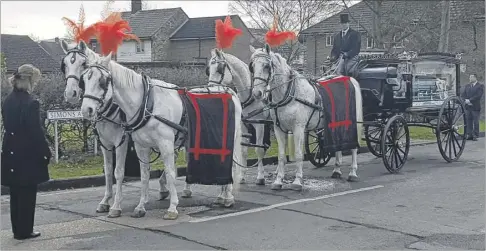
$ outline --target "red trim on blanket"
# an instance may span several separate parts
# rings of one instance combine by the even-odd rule
[[[318,83],[323,87],[324,87],[330,98],[331,108],[331,122],[327,125],[334,131],[337,126],[338,127],[345,126],[347,131],[352,122],[349,118],[349,85],[350,77],[346,76],[341,76],[332,79],[320,82]],[[334,96],[331,90],[328,85],[333,83],[337,83],[339,84],[343,83],[345,88],[345,120],[341,121],[336,121],[335,114],[335,103]]]
[[[228,124],[229,109],[229,104],[228,100],[232,99],[232,95],[228,93],[217,93],[213,94],[203,93],[196,93],[184,92],[191,100],[193,104],[195,110],[196,116],[196,133],[195,144],[194,148],[190,148],[189,151],[194,154],[194,159],[199,160],[200,154],[215,155],[221,155],[221,162],[223,163],[227,155],[228,155],[232,152],[228,149],[226,149],[227,141],[227,136],[228,132],[227,128]],[[200,109],[197,103],[197,99],[212,99],[215,98],[220,98],[223,103],[223,116],[222,145],[220,149],[210,149],[200,148],[201,126]],[[182,94],[181,90],[178,94]]]

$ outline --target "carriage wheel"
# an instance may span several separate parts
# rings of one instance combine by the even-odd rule
[[[305,142],[304,144],[306,153],[309,157],[309,161],[317,168],[320,168],[325,166],[329,161],[331,157],[331,153],[327,152],[322,152],[320,145],[320,142],[318,136],[316,136],[315,132],[306,132],[305,135]]]
[[[460,99],[456,97],[451,97],[445,100],[440,110],[437,124],[436,133],[437,141],[440,153],[447,162],[452,162],[459,159],[465,147],[466,141],[466,133],[465,129],[466,117],[466,111],[464,105]],[[462,133],[460,132],[459,128],[463,128]]]
[[[382,157],[381,146],[381,139],[383,130],[383,126],[369,125],[365,125],[364,127],[365,139],[367,146],[369,150],[374,156],[378,157]]]
[[[384,129],[381,144],[381,149],[383,154],[382,158],[385,166],[387,170],[391,173],[398,173],[405,164],[408,157],[409,150],[410,146],[410,137],[409,130],[408,126],[404,117],[400,115],[394,115],[387,123]]]

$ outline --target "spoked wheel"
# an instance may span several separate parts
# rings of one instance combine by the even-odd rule
[[[383,130],[383,126],[373,125],[365,125],[364,127],[365,139],[367,146],[369,150],[374,156],[382,158],[381,145],[381,139]]]
[[[305,135],[305,142],[304,144],[306,153],[309,157],[309,161],[317,168],[320,168],[325,166],[329,161],[331,157],[331,153],[327,152],[322,152],[320,145],[320,141],[318,137],[315,132],[311,131],[312,132],[306,132]]]
[[[466,141],[466,133],[465,129],[466,119],[466,111],[464,105],[460,99],[456,97],[450,97],[444,101],[438,116],[436,132],[437,141],[440,153],[447,162],[452,162],[459,159],[465,147]],[[462,134],[460,131],[462,127]]]
[[[391,173],[398,173],[405,164],[407,160],[410,147],[410,138],[409,129],[406,121],[404,117],[400,115],[395,115],[388,121],[384,129],[381,144],[381,149],[383,154],[382,158],[385,166],[387,170]]]

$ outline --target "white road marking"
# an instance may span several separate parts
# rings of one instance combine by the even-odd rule
[[[334,197],[361,192],[381,188],[385,187],[382,185],[374,186],[340,192],[321,196],[312,198],[308,198],[291,201],[280,203],[275,204],[263,207],[256,208],[238,212],[222,215],[210,217],[206,217],[197,219],[190,220],[189,223],[197,223],[215,220],[225,218],[248,214],[253,213],[270,210],[279,207],[291,205],[305,202],[312,201],[320,200]]]

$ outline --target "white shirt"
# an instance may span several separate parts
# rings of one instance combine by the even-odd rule
[[[348,33],[346,32],[350,29],[348,27],[347,29],[342,31],[342,37],[343,37]]]
[[[472,82],[472,87],[474,87],[477,82],[477,81],[473,83]]]

